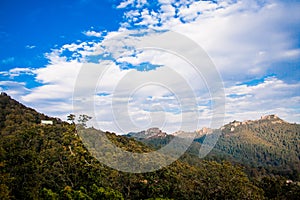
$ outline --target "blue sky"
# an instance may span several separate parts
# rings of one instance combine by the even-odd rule
[[[100,111],[96,113],[100,129],[122,132],[145,129],[152,126],[158,126],[170,132],[180,129],[180,105],[175,97],[185,93],[180,86],[180,81],[166,78],[175,90],[174,94],[164,88],[146,87],[140,90],[132,96],[124,95],[114,102],[115,108],[126,106],[122,102],[128,102],[126,109],[129,118],[118,118],[123,125],[130,119],[135,127],[118,128],[115,124],[115,115],[109,110],[114,93],[113,88],[121,82],[127,86],[135,83],[130,80],[140,81],[133,76],[131,80],[121,79],[132,74],[141,77],[146,73],[157,73],[163,77],[169,77],[170,72],[167,68],[177,67],[178,72],[182,71],[183,81],[189,81],[197,91],[196,96],[199,115],[196,122],[201,126],[209,126],[212,114],[211,99],[203,80],[197,83],[192,75],[188,74],[188,66],[178,59],[164,53],[142,51],[132,46],[127,48],[126,55],[112,50],[114,36],[120,34],[135,35],[139,31],[149,28],[159,32],[173,31],[189,38],[203,48],[213,62],[223,80],[226,99],[224,121],[255,119],[267,114],[277,114],[284,119],[291,122],[300,122],[300,24],[300,1],[254,0],[243,0],[239,1],[225,0],[216,1],[130,0],[119,1],[113,0],[95,1],[97,0],[41,1],[1,0],[0,5],[0,83],[0,89],[26,105],[36,108],[38,111],[65,119],[67,114],[75,112],[72,106],[72,98],[77,76],[83,65],[90,63],[109,68],[103,83],[95,93],[96,107]],[[135,38],[143,38],[144,34]],[[190,123],[195,123],[193,118]]]
[[[114,1],[105,0],[100,3],[96,1],[84,0],[75,1],[71,0],[67,1],[61,1],[57,0],[51,1],[39,1],[31,0],[27,1],[15,0],[4,0],[0,2],[0,14],[1,18],[0,27],[1,50],[0,60],[2,60],[1,69],[8,70],[14,65],[23,67],[34,66],[44,66],[48,62],[43,53],[51,51],[51,49],[64,44],[73,42],[77,40],[86,40],[87,38],[81,33],[84,31],[94,29],[97,31],[110,30],[117,30],[122,19],[122,11],[113,8],[115,7]]]

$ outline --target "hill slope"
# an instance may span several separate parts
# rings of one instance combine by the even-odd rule
[[[3,134],[12,132],[22,126],[26,126],[32,124],[37,124],[41,123],[41,120],[52,120],[56,123],[61,123],[61,120],[56,118],[49,117],[43,114],[39,113],[33,109],[27,107],[13,99],[5,93],[1,93],[0,96],[0,129]]]
[[[39,120],[48,117],[20,104],[6,95],[0,95],[0,105],[3,123],[0,134],[0,199],[144,199],[153,198],[188,199],[261,199],[268,197],[268,193],[275,194],[282,199],[294,197],[300,189],[294,185],[285,186],[285,180],[277,179],[271,179],[263,180],[257,183],[251,182],[239,166],[234,166],[227,162],[219,163],[208,161],[202,161],[192,156],[188,156],[195,163],[191,165],[180,161],[176,161],[167,167],[154,172],[141,174],[126,173],[115,170],[104,165],[91,156],[76,133],[75,125],[50,118],[55,121],[54,125],[41,125]],[[143,144],[122,136],[106,132],[107,137],[119,147],[131,152],[148,152],[153,150]],[[267,183],[272,189],[277,183],[276,192],[270,190],[264,191],[262,185]]]
[[[276,173],[287,174],[299,179],[300,167],[300,124],[291,124],[274,115],[268,115],[270,116],[265,116],[258,120],[241,122],[235,121],[226,125],[221,128],[222,133],[215,147],[216,152],[220,152],[224,155],[228,155],[238,162],[254,167],[263,167]]]
[[[227,160],[233,162],[242,164],[247,167],[248,172],[254,175],[260,173],[265,174],[264,170],[267,170],[267,173],[271,174],[279,174],[295,180],[300,180],[300,125],[286,122],[275,115],[269,115],[253,121],[250,120],[242,122],[234,121],[225,125],[219,129],[222,133],[217,142],[214,148],[205,159],[210,160],[218,160],[216,161]],[[137,135],[146,131],[130,135],[128,135],[156,149],[164,146],[170,142],[177,134],[165,135],[161,137],[153,135],[150,137],[136,137]],[[202,130],[198,131],[198,135],[188,150],[188,153],[192,155],[198,156],[201,145],[207,134],[215,134],[215,130],[205,128]]]

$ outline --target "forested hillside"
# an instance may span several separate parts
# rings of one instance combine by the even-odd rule
[[[267,176],[252,180],[245,174],[240,166],[226,162],[204,161],[188,154],[184,155],[181,161],[177,161],[169,166],[157,171],[149,173],[126,173],[115,170],[104,165],[91,156],[76,133],[75,124],[70,124],[57,119],[48,117],[24,106],[2,93],[0,99],[1,126],[0,143],[0,199],[159,199],[269,199],[295,199],[300,195],[300,190],[296,183],[286,183],[286,179],[278,176]],[[126,137],[106,132],[107,137],[119,147],[132,152],[148,152],[154,150],[141,143]],[[53,120],[54,125],[43,125],[39,123],[43,119]]]
[[[225,125],[219,129],[222,133],[219,138],[213,150],[207,155],[205,159],[208,160],[220,161],[225,160],[235,163],[241,164],[246,167],[245,171],[251,176],[256,177],[267,174],[280,175],[290,179],[300,181],[300,125],[286,122],[275,115],[269,115],[253,121],[250,120],[242,122],[234,121]],[[156,149],[166,145],[176,136],[173,135],[156,136],[153,133],[151,137],[139,137],[139,133],[134,134],[132,133],[127,135],[128,137],[132,137]],[[197,137],[195,139],[188,150],[188,153],[192,155],[198,156],[201,145],[205,139],[206,134],[215,134],[215,130],[207,131],[200,130]]]
[[[221,152],[224,156],[229,155],[233,160],[246,165],[260,169],[265,168],[269,173],[280,174],[295,180],[300,180],[300,124],[292,124],[284,121],[275,115],[271,115],[269,116],[265,116],[258,120],[253,121],[241,122],[236,121],[228,124],[222,127],[222,134],[215,147],[216,151],[211,152],[216,154]],[[256,170],[252,170],[253,175],[260,173]]]

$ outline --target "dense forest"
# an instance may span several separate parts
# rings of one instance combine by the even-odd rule
[[[223,159],[209,160],[202,160],[190,153],[184,154],[181,158],[170,165],[154,172],[142,173],[127,173],[118,171],[106,166],[94,158],[89,152],[76,132],[76,127],[74,123],[68,123],[39,113],[15,101],[3,92],[0,97],[0,199],[297,199],[300,195],[300,185],[295,181],[287,181],[286,177],[267,173],[253,177],[246,174],[244,166],[234,162],[229,162]],[[153,148],[143,143],[127,137],[97,130],[108,137],[116,146],[132,152],[151,152]],[[53,120],[53,125],[42,125],[41,120]],[[292,148],[298,148],[289,143],[294,139],[282,138]],[[73,120],[77,116],[71,116]],[[271,157],[269,162],[273,163]],[[280,156],[288,155],[284,153]]]
[[[300,180],[300,124],[293,124],[286,122],[274,115],[270,115],[258,120],[245,122],[245,123],[235,121],[224,126],[220,137],[214,149],[211,153],[216,155],[221,152],[222,154],[231,156],[231,159],[235,161],[243,164],[252,168],[249,172],[252,173],[252,176],[256,176],[260,173],[275,174],[281,175],[293,180]]]
[[[300,125],[288,123],[274,115],[270,115],[258,120],[241,122],[235,121],[225,125],[218,130],[222,132],[214,148],[205,158],[205,160],[220,161],[224,160],[229,161],[232,163],[238,163],[243,165],[246,173],[252,177],[258,177],[264,175],[279,175],[296,181],[300,181]],[[163,134],[159,131],[155,134],[146,132],[154,129],[149,129],[149,130],[136,133],[130,133],[126,136],[138,140],[153,148],[158,149],[169,143],[175,136]],[[192,155],[197,156],[204,140],[205,140],[206,134],[199,134],[191,145],[187,152]],[[216,130],[211,130],[211,134],[215,134]]]

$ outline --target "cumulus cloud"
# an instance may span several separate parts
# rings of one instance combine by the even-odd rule
[[[119,8],[125,8],[129,5],[134,3],[134,0],[127,0],[122,2],[116,7]]]
[[[43,68],[39,68],[32,71],[35,76],[35,81],[41,85],[35,87],[31,89],[29,93],[22,95],[21,101],[27,104],[35,107],[42,112],[58,117],[65,118],[67,114],[72,112],[72,98],[73,90],[77,75],[80,68],[82,64],[76,61],[67,61],[64,59],[58,58],[58,55],[54,54],[50,57],[51,63]]]
[[[227,112],[226,115],[227,121],[232,121],[235,119],[245,120],[250,119],[258,119],[260,116],[270,114],[277,114],[281,117],[288,121],[295,122],[299,120],[300,88],[300,83],[287,83],[275,77],[268,77],[264,78],[263,82],[255,84],[256,85],[239,84],[226,88],[227,101],[226,108]]]
[[[143,7],[146,3],[147,5],[147,0],[126,0],[122,2],[116,7],[120,9],[122,8],[126,8],[126,7],[130,6],[134,7],[139,8]]]
[[[12,78],[22,75],[22,74],[33,75],[33,69],[29,68],[12,68],[14,69],[10,69],[8,74],[10,74],[8,75]]]
[[[102,33],[101,32],[97,32],[92,30],[88,30],[90,31],[86,31],[82,33],[87,36],[100,37],[102,36]]]
[[[118,47],[135,48],[133,40],[140,40],[140,38],[130,37],[127,36],[128,41],[123,38],[121,47],[119,44],[120,39],[117,35],[98,43],[93,43],[65,44],[60,49],[54,50],[48,54],[49,64],[43,68],[35,69],[34,72],[36,81],[43,85],[31,89],[30,93],[23,96],[22,101],[34,104],[42,111],[60,116],[62,106],[66,114],[71,112],[82,113],[93,115],[94,107],[77,106],[74,110],[70,110],[70,106],[64,106],[72,103],[72,97],[86,102],[93,101],[97,108],[95,116],[98,123],[103,124],[99,128],[125,133],[134,130],[139,130],[148,128],[154,126],[162,127],[166,130],[172,132],[179,129],[190,130],[196,129],[197,121],[197,117],[193,111],[197,110],[194,96],[205,88],[205,83],[195,79],[202,79],[189,70],[190,64],[183,59],[167,52],[154,50],[133,52],[121,49]],[[89,63],[85,61],[90,55],[85,52],[94,52],[88,48],[98,46],[111,54],[111,58],[107,59],[103,56],[98,63]],[[138,71],[134,68],[125,70],[121,68],[120,63],[136,65],[150,61],[154,64],[161,65],[157,69],[148,71]],[[63,55],[66,49],[73,52],[83,52],[81,61],[75,58],[71,59]],[[86,69],[88,73],[82,79],[78,78],[80,70]],[[75,97],[73,91],[76,84],[79,91]],[[189,120],[182,127],[182,116]],[[85,92],[96,87],[96,89],[90,94],[86,94]],[[120,130],[120,124],[124,125]],[[50,106],[46,106],[48,101]],[[134,62],[133,57],[137,58]],[[92,82],[93,79],[98,81]],[[118,127],[115,122],[119,123]],[[150,86],[146,85],[150,82]]]
[[[299,121],[300,86],[298,81],[294,83],[289,83],[274,76],[270,76],[253,85],[243,83],[245,79],[265,77],[272,67],[281,62],[298,59],[300,55],[300,50],[295,43],[296,39],[292,37],[294,28],[299,25],[300,15],[298,11],[299,3],[295,2],[290,5],[277,1],[173,1],[159,0],[156,7],[149,7],[149,1],[141,0],[128,0],[121,3],[117,8],[125,10],[124,17],[125,21],[121,24],[119,30],[105,34],[91,30],[83,33],[87,36],[99,37],[97,41],[77,42],[66,44],[46,54],[49,62],[45,67],[36,69],[26,68],[16,68],[6,72],[0,72],[1,76],[16,77],[23,73],[34,75],[35,79],[40,85],[27,90],[25,83],[9,82],[0,82],[1,88],[10,88],[10,93],[17,92],[19,99],[32,105],[42,112],[64,118],[67,114],[72,112],[89,114],[94,116],[99,128],[122,133],[144,129],[153,126],[158,126],[169,132],[173,132],[179,129],[195,129],[195,122],[200,121],[200,126],[209,126],[214,100],[211,95],[205,79],[193,71],[190,64],[179,55],[156,49],[141,49],[135,44],[149,36],[134,29],[148,27],[156,29],[152,33],[171,30],[179,33],[191,39],[204,49],[212,59],[224,80],[226,95],[226,121],[234,120],[255,119],[262,115],[275,113],[289,121]],[[144,63],[159,66],[150,70],[136,70]],[[193,51],[176,40],[167,41],[171,45],[183,45],[182,50],[187,51]],[[77,100],[88,103],[72,108],[72,102]],[[83,69],[86,73],[81,80],[79,76]],[[75,99],[73,95],[75,86],[78,87]],[[201,59],[203,55],[195,55],[195,60]],[[128,36],[120,40],[118,36],[124,34]],[[195,105],[198,114],[195,118],[194,109]],[[189,119],[182,125],[182,118]],[[146,82],[160,84],[145,85]],[[86,108],[85,104],[93,107]]]
[[[297,44],[296,38],[291,37],[295,32],[299,26],[300,16],[297,8],[300,8],[300,4],[296,2],[292,2],[287,3],[276,1],[266,1],[264,2],[251,0],[253,1],[180,1],[176,2],[168,1],[158,1],[158,6],[153,10],[146,7],[141,9],[131,10],[126,13],[126,22],[122,25],[125,27],[137,27],[144,26],[161,30],[172,30],[180,33],[194,40],[207,51],[225,79],[235,77],[236,79],[251,75],[254,77],[262,76],[277,63],[299,58],[299,48]]]
[[[15,98],[17,99],[21,99],[22,96],[29,93],[31,91],[26,87],[26,83],[25,82],[9,81],[0,81],[0,87],[2,91],[7,93],[7,94],[11,95]]]
[[[15,79],[13,78],[18,77],[22,75],[31,75],[35,74],[33,72],[34,69],[30,68],[25,68],[15,67],[17,68],[13,68],[8,71],[0,71],[0,75],[2,76],[9,77],[9,79]]]

